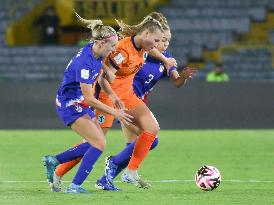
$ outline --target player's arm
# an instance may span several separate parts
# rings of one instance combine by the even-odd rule
[[[167,57],[158,50],[159,49],[154,48],[153,49],[149,51],[149,55],[159,60],[164,63],[164,64],[167,69],[170,69],[172,67],[177,67],[177,63],[175,59],[173,58],[169,58]]]
[[[118,70],[113,69],[108,66],[107,66],[106,62],[103,62],[102,67],[103,73],[100,75],[105,75],[105,77],[108,81],[108,82],[112,83],[115,79],[116,75],[115,77],[115,72]]]
[[[121,100],[120,100],[111,87],[110,83],[106,74],[107,73],[102,73],[104,74],[100,75],[98,80],[99,84],[104,91],[111,100],[114,106],[121,109],[125,107]],[[112,65],[108,66],[110,72],[114,74],[114,77],[117,71]]]
[[[187,67],[183,69],[179,75],[179,72],[175,69],[168,70],[170,78],[174,85],[178,88],[184,85],[185,85],[185,84],[189,78],[193,78],[191,77],[196,73],[196,69],[194,68]]]
[[[102,111],[111,115],[112,115],[123,122],[127,124],[132,122],[132,119],[133,117],[125,112],[125,109],[114,109],[109,106],[106,105],[95,98],[90,91],[93,89],[94,84],[92,84],[80,83],[80,85],[84,99],[85,103],[86,103],[94,108]]]
[[[114,74],[119,70],[121,65],[126,62],[128,57],[127,54],[123,51],[119,51],[119,50],[114,52],[109,55],[105,62],[108,67],[110,72]],[[125,107],[123,103],[118,97],[113,90],[110,85],[110,83],[107,79],[107,75],[101,75],[99,79],[99,83],[101,87],[111,100],[114,106],[120,109]]]

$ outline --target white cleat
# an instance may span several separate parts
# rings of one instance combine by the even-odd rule
[[[61,192],[61,181],[62,177],[57,176],[54,172],[53,181],[53,183],[51,183],[50,187],[51,185],[51,190],[54,192]]]
[[[122,175],[121,177],[121,181],[124,182],[130,183],[135,185],[136,186],[140,188],[147,189],[151,187],[151,185],[147,182],[143,181],[140,177],[137,172],[137,170],[132,170],[126,169]]]

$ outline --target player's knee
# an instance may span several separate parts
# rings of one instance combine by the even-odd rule
[[[156,134],[159,132],[160,128],[159,124],[157,123],[155,123],[152,129],[152,132]]]
[[[105,139],[100,142],[101,150],[104,150],[106,145],[106,140]]]
[[[152,150],[157,147],[158,143],[158,138],[157,136],[151,146],[150,150]]]
[[[160,130],[160,126],[157,122],[157,134]]]

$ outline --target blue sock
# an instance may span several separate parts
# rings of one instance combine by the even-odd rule
[[[81,144],[76,146],[76,147],[71,148],[68,150],[55,156],[56,158],[61,164],[75,159],[79,157],[82,157],[91,146],[88,142]]]
[[[112,160],[114,163],[115,164],[119,166],[121,164],[125,161],[129,159],[130,159],[131,156],[135,145],[135,141],[131,143],[124,148],[120,153],[113,157],[112,156]]]
[[[150,150],[153,150],[158,144],[158,137],[156,138],[155,139],[151,146]]]
[[[91,146],[87,151],[84,156],[81,163],[80,167],[79,167],[77,172],[72,182],[73,183],[77,185],[81,185],[87,177],[91,171],[93,167],[93,166],[99,157],[101,156],[102,152],[102,151],[96,148]]]

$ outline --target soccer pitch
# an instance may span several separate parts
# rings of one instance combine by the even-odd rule
[[[47,185],[45,177],[45,170],[41,160],[42,156],[49,154],[56,154],[79,142],[80,138],[70,130],[38,130],[32,131],[18,130],[16,131],[0,131],[0,204],[40,205],[97,204],[167,204],[171,205],[176,204],[252,204],[274,204],[274,148],[274,130],[190,130],[186,131],[174,130],[161,130],[159,134],[159,146],[149,154],[139,171],[143,178],[151,181],[152,187],[147,190],[138,189],[132,185],[119,182],[120,176],[117,177],[116,185],[124,190],[116,192],[97,191],[94,187],[94,183],[103,173],[105,156],[118,153],[126,144],[120,130],[111,130],[107,137],[107,148],[82,187],[89,189],[90,194],[79,195],[60,193],[52,193]],[[196,170],[206,164],[215,166],[221,171],[222,179],[220,187],[211,192],[205,192],[198,189],[193,181]],[[76,170],[74,169],[64,177],[63,190],[66,189]]]

